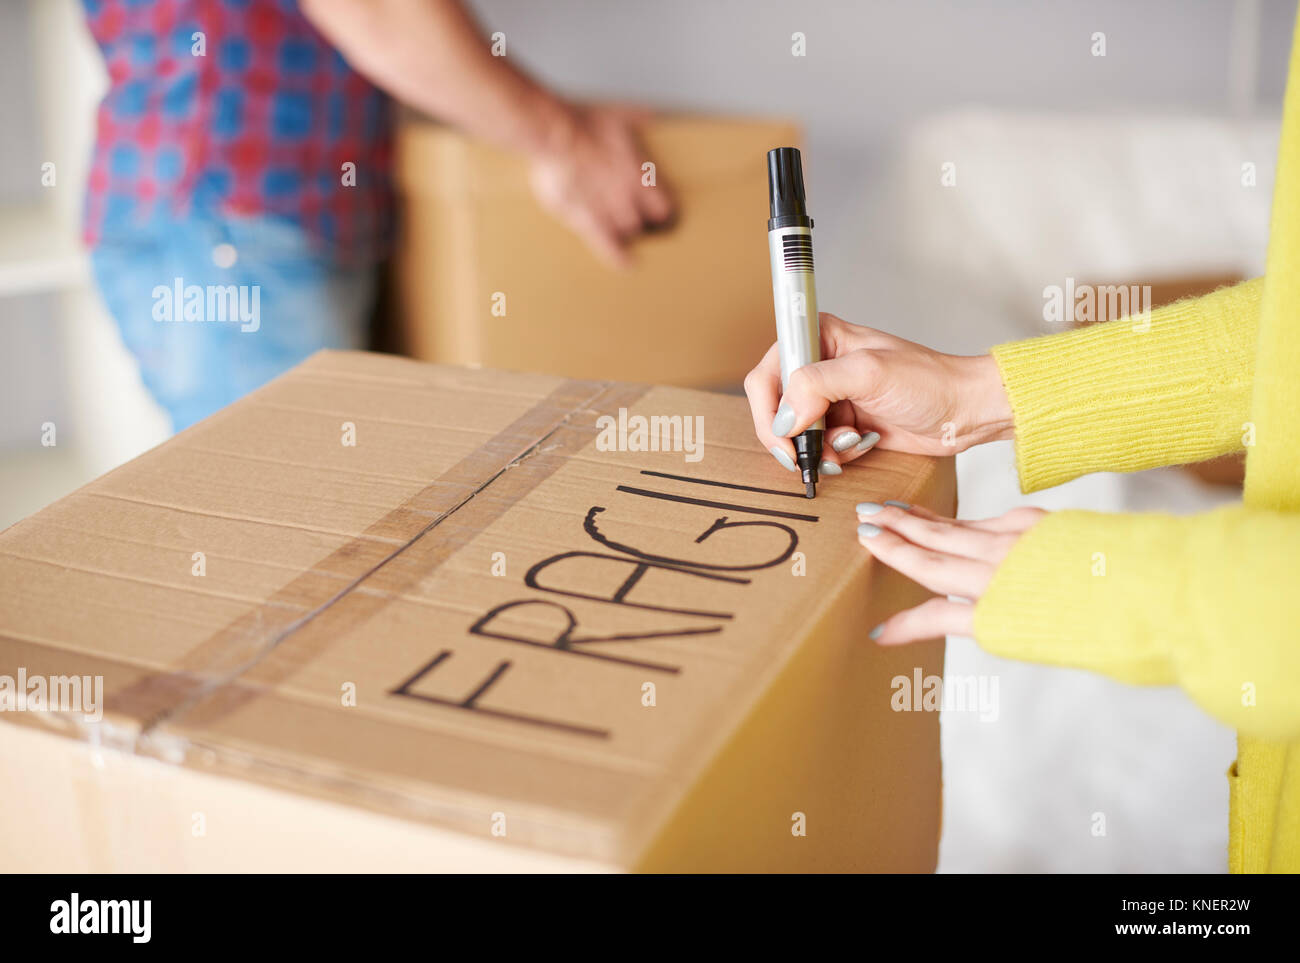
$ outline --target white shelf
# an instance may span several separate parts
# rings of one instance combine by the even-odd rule
[[[77,228],[59,215],[52,205],[31,205],[18,207],[0,208],[0,297],[65,290],[86,283],[90,277],[88,256],[79,240]]]

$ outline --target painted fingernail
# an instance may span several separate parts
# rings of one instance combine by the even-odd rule
[[[779,463],[786,469],[792,472],[797,469],[793,461],[787,453],[779,447],[775,446],[770,449],[770,452]]]
[[[786,437],[794,426],[795,420],[795,414],[792,408],[783,402],[779,407],[772,423],[771,432],[778,437]]]
[[[880,436],[876,431],[871,431],[862,437],[855,447],[853,451],[860,453],[870,450],[880,440]]]
[[[875,525],[868,523],[862,523],[857,528],[857,533],[859,537],[873,537],[879,534],[882,529]]]
[[[855,431],[847,431],[836,437],[832,442],[832,447],[835,452],[843,452],[856,445],[862,440],[860,435]]]
[[[856,513],[862,515],[873,515],[883,510],[883,505],[873,502],[863,502],[856,505]]]
[[[884,624],[882,623],[872,629],[868,634],[869,638],[874,641],[878,639],[883,634]]]
[[[885,504],[897,507],[903,510],[910,510],[910,504],[894,500],[886,500]]]
[[[819,465],[819,471],[821,475],[828,476],[835,476],[842,474],[842,468],[838,463],[827,460],[822,460]]]

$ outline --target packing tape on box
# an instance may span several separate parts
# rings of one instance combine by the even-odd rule
[[[172,669],[146,677],[106,697],[106,715],[139,721],[138,739],[167,719],[187,712],[187,720],[200,723],[219,719],[312,662],[322,652],[329,633],[315,633],[313,644],[296,646],[290,654],[281,643],[326,614],[343,621],[333,628],[350,629],[369,620],[401,593],[448,560],[516,502],[537,487],[591,441],[596,416],[604,408],[632,407],[651,386],[568,379],[519,417],[411,497],[367,527],[364,532],[312,566],[269,597],[189,651]],[[391,540],[397,532],[401,545],[371,564],[376,535]],[[335,589],[337,572],[359,562],[366,567],[340,590]],[[379,584],[380,592],[356,593],[363,583]],[[476,498],[491,485],[497,498]],[[464,524],[445,526],[452,515],[461,516]],[[345,598],[353,600],[345,613],[337,604]]]

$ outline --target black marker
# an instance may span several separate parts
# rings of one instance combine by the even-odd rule
[[[797,148],[785,147],[768,151],[770,210],[768,225],[769,246],[779,358],[783,392],[792,372],[805,365],[820,361],[820,338],[811,236],[813,221],[807,214],[800,152]],[[825,422],[823,417],[794,439],[797,460],[808,498],[815,498],[819,464],[822,457]]]

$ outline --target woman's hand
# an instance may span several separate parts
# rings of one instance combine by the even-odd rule
[[[823,361],[797,369],[782,396],[779,363],[775,344],[744,380],[758,439],[786,469],[794,469],[794,448],[790,439],[825,414],[827,429],[822,474],[840,474],[840,466],[878,444],[881,448],[933,455],[951,455],[982,442],[1011,437],[1011,412],[996,363],[990,356],[968,357],[944,354],[888,334],[849,323],[825,312],[820,315]]]
[[[875,558],[941,596],[893,615],[871,631],[870,637],[882,645],[897,645],[950,634],[972,636],[974,605],[987,589],[994,572],[1019,539],[1047,513],[1032,507],[1017,508],[997,518],[975,521],[960,521],[896,502],[881,504],[866,502],[857,506],[859,540]],[[965,602],[946,598],[954,595]]]

